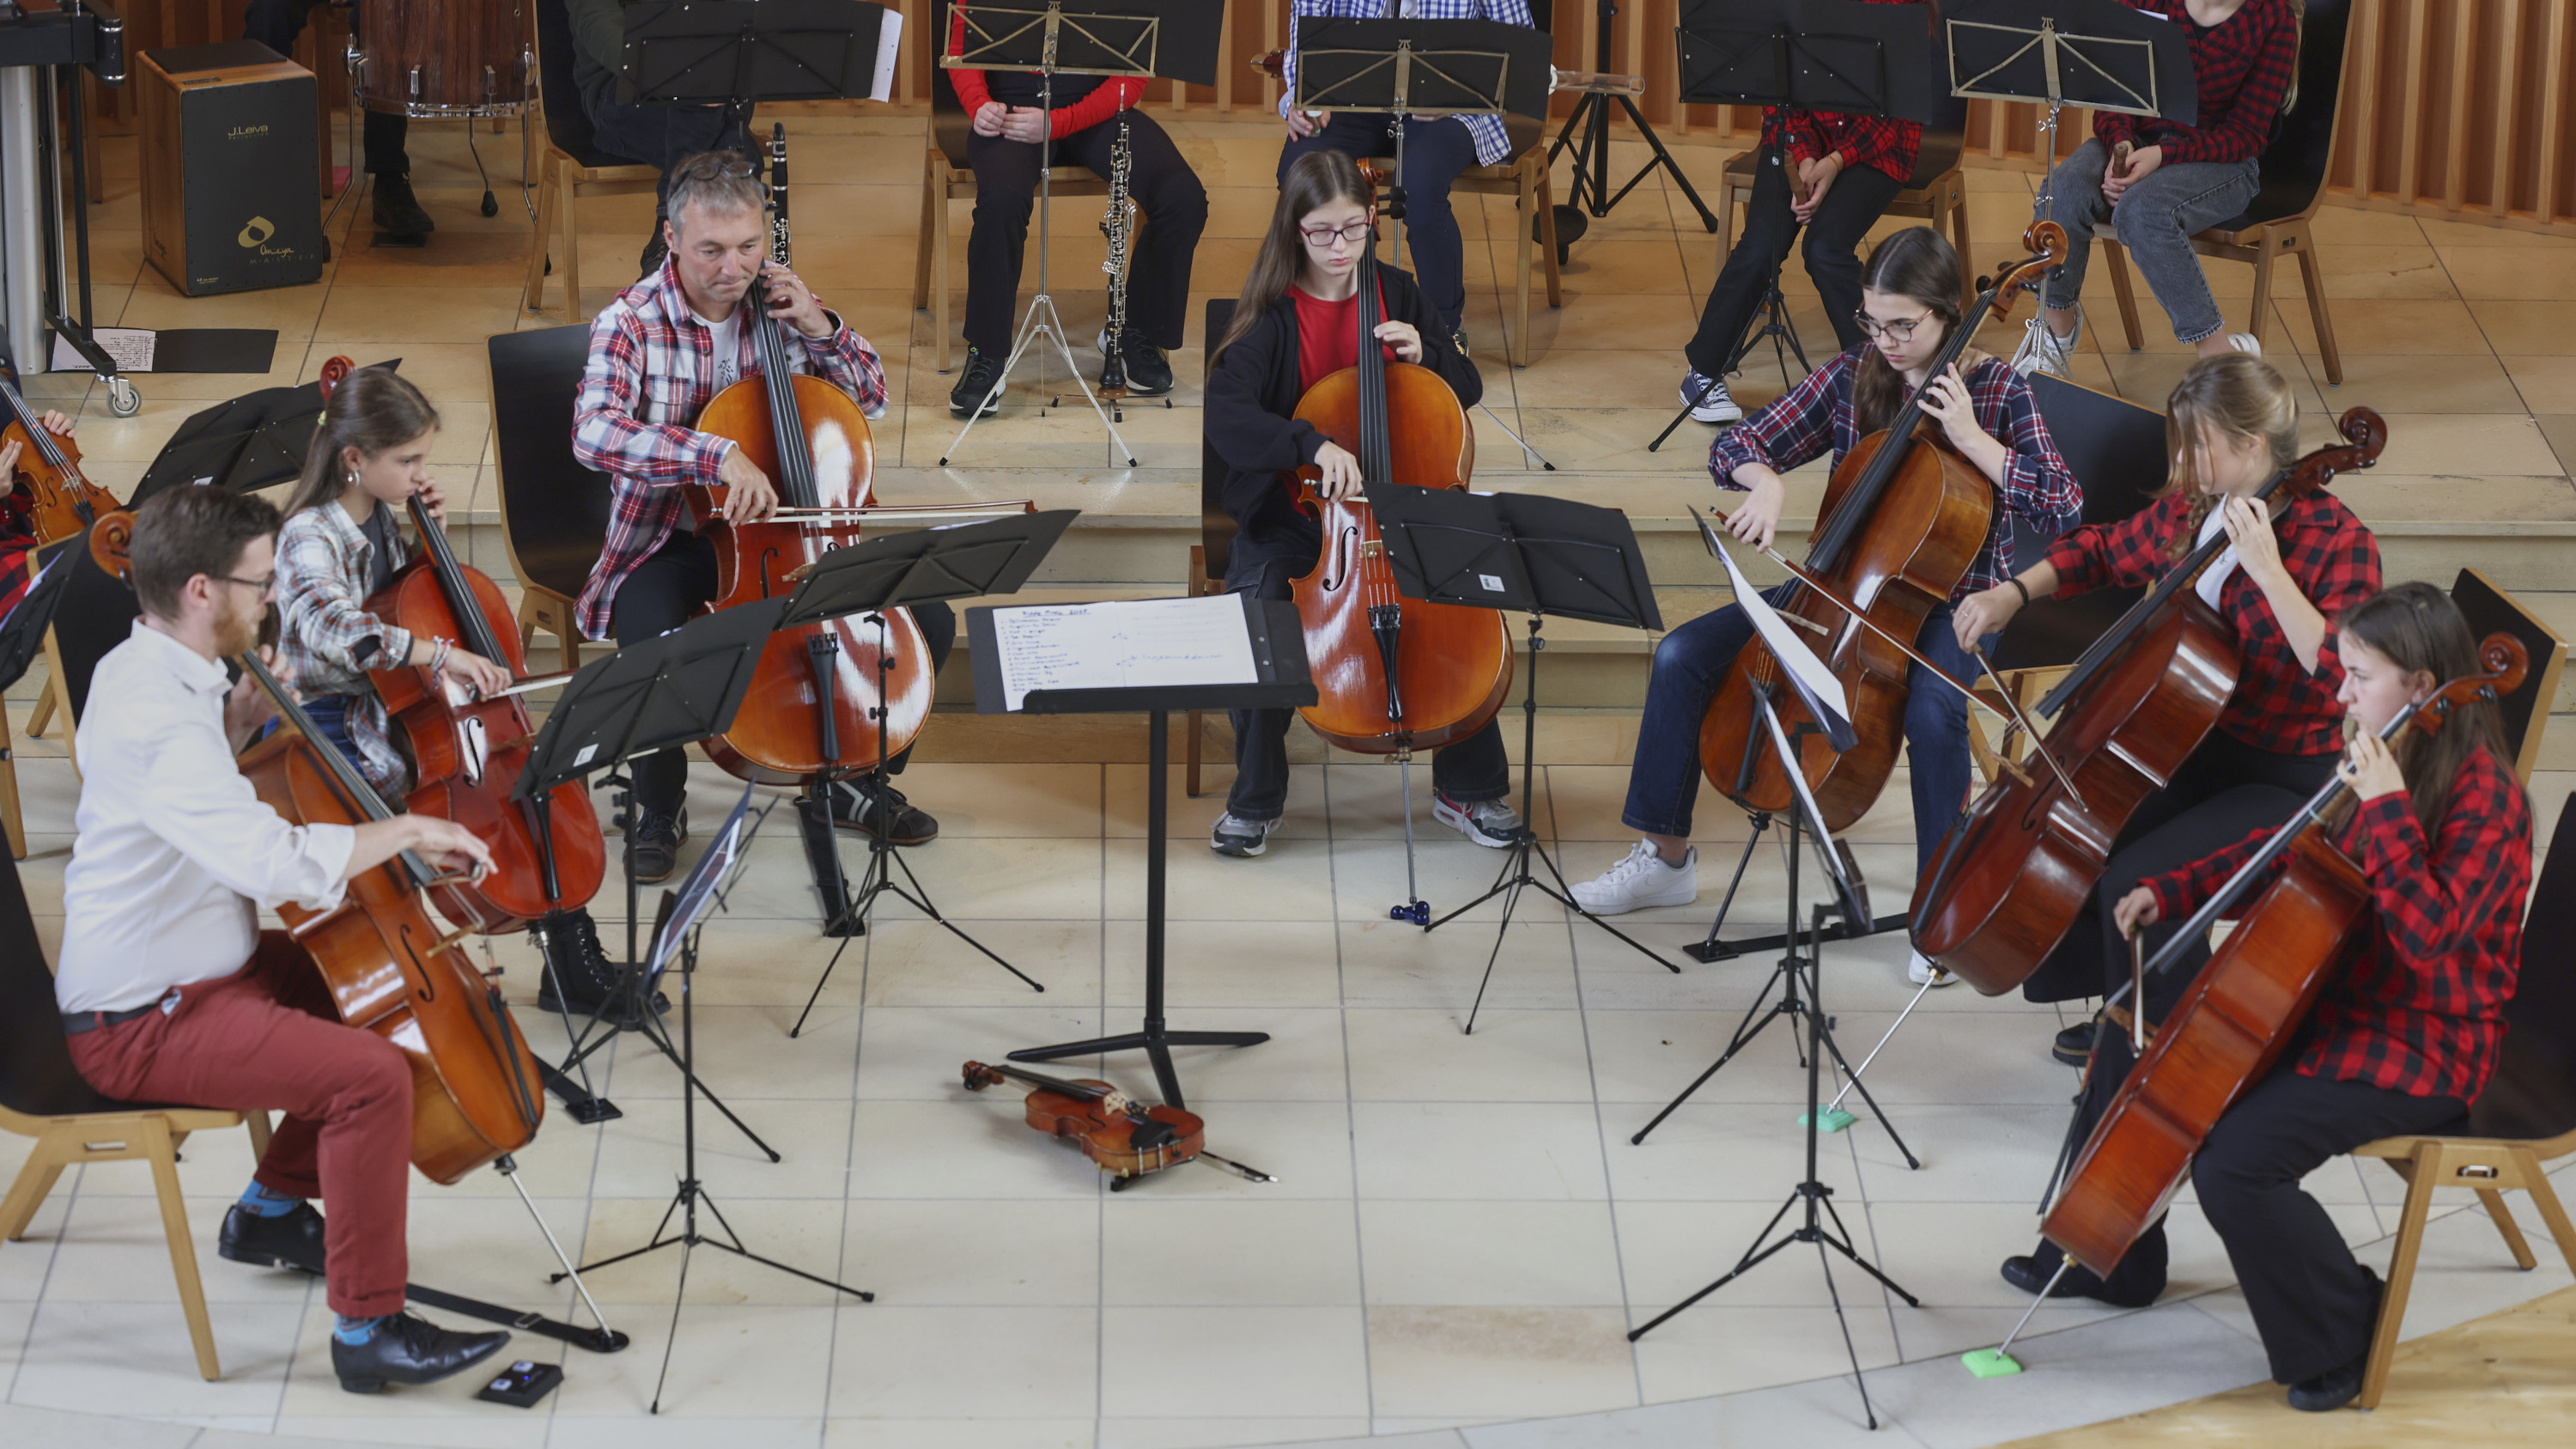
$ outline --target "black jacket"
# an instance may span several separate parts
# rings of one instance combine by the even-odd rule
[[[1213,464],[1223,468],[1222,505],[1240,528],[1234,552],[1237,560],[1312,559],[1320,548],[1320,532],[1314,520],[1297,509],[1280,475],[1312,463],[1325,439],[1311,424],[1291,417],[1299,399],[1299,339],[1294,300],[1284,295],[1250,331],[1224,352],[1207,378],[1205,401],[1205,442]],[[1457,351],[1436,312],[1407,272],[1381,264],[1377,269],[1385,299],[1387,319],[1414,324],[1424,340],[1424,364],[1439,372],[1467,408],[1481,400],[1482,381],[1472,362]]]

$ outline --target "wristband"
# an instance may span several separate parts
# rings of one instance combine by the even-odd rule
[[[2032,602],[2032,597],[2028,588],[2018,577],[2010,577],[2007,581],[2020,594],[2023,604],[2026,606]]]

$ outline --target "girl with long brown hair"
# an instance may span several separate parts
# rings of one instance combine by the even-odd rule
[[[1313,568],[1323,543],[1319,526],[1284,479],[1308,464],[1320,469],[1319,492],[1335,501],[1360,493],[1360,460],[1293,415],[1301,396],[1320,379],[1355,365],[1358,355],[1358,262],[1375,240],[1374,192],[1348,155],[1323,149],[1302,156],[1288,167],[1274,216],[1226,331],[1215,342],[1206,392],[1205,443],[1226,469],[1222,504],[1238,526],[1227,569],[1227,588],[1271,601],[1291,598],[1293,580]],[[1234,711],[1237,776],[1210,844],[1220,854],[1257,857],[1283,814],[1288,782],[1285,740],[1289,710]],[[1486,846],[1508,847],[1522,827],[1508,800],[1508,763],[1499,728],[1490,720],[1483,730],[1434,754],[1434,818]],[[1430,367],[1471,407],[1481,398],[1481,377],[1454,346],[1436,311],[1409,274],[1382,263],[1375,268],[1382,320],[1373,339],[1388,359]]]
[[[1972,350],[1938,377],[1930,369],[1961,322],[1959,261],[1946,239],[1926,228],[1893,234],[1873,250],[1863,272],[1856,325],[1869,339],[1827,360],[1805,382],[1719,436],[1711,452],[1710,474],[1720,487],[1750,492],[1725,525],[1739,540],[1771,546],[1786,499],[1782,474],[1830,451],[1836,463],[1865,437],[1888,426],[1909,395],[1917,395],[1929,422],[1994,485],[1999,504],[1988,535],[1950,600],[1931,611],[1916,646],[1956,678],[1975,673],[1949,620],[1956,600],[2007,576],[2014,517],[2053,537],[2080,513],[2081,489],[2056,450],[2028,385],[1999,360]],[[1672,630],[1657,648],[1622,821],[1645,837],[1598,879],[1573,886],[1575,899],[1594,915],[1689,904],[1696,896],[1696,854],[1688,839],[1700,780],[1699,733],[1710,699],[1753,630],[1742,609],[1730,603]],[[1965,703],[1949,688],[1917,678],[1909,692],[1905,723],[1919,860],[1927,861],[1968,797],[1970,770]],[[1910,972],[1919,983],[1935,979],[1928,963],[1916,956]],[[1782,603],[1793,584],[1765,596]]]

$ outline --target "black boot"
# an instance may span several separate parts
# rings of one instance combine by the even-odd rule
[[[272,1216],[255,1213],[238,1203],[230,1209],[219,1232],[218,1254],[225,1259],[255,1266],[289,1268],[318,1273],[325,1269],[324,1220],[308,1201],[285,1214]]]
[[[435,222],[417,200],[406,174],[384,173],[374,177],[373,217],[376,228],[397,236],[416,237],[435,230]]]
[[[380,1320],[364,1343],[351,1344],[334,1335],[331,1346],[333,1366],[343,1390],[354,1393],[375,1393],[390,1383],[413,1385],[431,1383],[465,1370],[495,1353],[512,1337],[507,1331],[467,1333],[443,1329],[406,1311]]]
[[[594,921],[585,908],[553,914],[533,927],[548,961],[537,995],[539,1009],[549,1013],[566,1012],[578,1016],[596,1015],[615,995],[624,973],[606,958]],[[653,1009],[658,1013],[669,1011],[667,995],[656,990],[652,995]]]

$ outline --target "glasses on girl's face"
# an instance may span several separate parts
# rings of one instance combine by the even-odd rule
[[[1361,220],[1339,228],[1319,227],[1299,229],[1308,245],[1319,248],[1329,247],[1336,239],[1357,244],[1373,232],[1373,221]]]
[[[1926,312],[1911,319],[1899,319],[1882,323],[1868,314],[1865,310],[1855,312],[1854,320],[1868,338],[1875,340],[1891,335],[1900,343],[1910,341],[1918,325],[1932,314],[1928,308]]]

